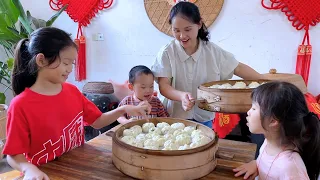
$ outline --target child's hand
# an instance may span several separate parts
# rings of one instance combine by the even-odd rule
[[[191,94],[192,93],[185,92],[187,93],[184,93],[181,97],[182,106],[185,111],[187,111],[191,110],[195,103],[193,102],[195,101]]]
[[[258,172],[257,165],[255,160],[252,161],[241,166],[235,169],[232,170],[235,172],[236,172],[235,177],[236,177],[240,176],[244,174],[244,179],[254,179],[257,175],[258,177]]]
[[[39,170],[36,166],[30,166],[29,168],[25,170],[24,175],[24,176],[23,180],[50,180],[48,176],[43,172]]]
[[[125,110],[128,115],[133,116],[141,116],[146,119],[148,119],[147,114],[149,114],[151,111],[151,105],[146,101],[144,101],[139,104],[140,105],[134,106],[130,105],[126,106]]]
[[[130,122],[138,120],[135,118],[131,118],[127,121]]]

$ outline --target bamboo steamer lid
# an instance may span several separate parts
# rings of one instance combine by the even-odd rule
[[[274,80],[283,81],[291,83],[298,87],[303,93],[304,94],[306,94],[308,92],[307,87],[301,75],[297,74],[281,73],[277,73],[277,70],[275,69],[270,69],[269,73],[263,75],[265,79]]]
[[[144,0],[145,9],[148,16],[153,25],[160,31],[170,36],[173,36],[171,31],[171,27],[169,23],[169,15],[171,8],[177,0]],[[198,7],[202,18],[205,25],[208,27],[215,21],[219,14],[222,8],[224,1],[225,0],[189,0],[189,2],[191,2],[195,3]]]

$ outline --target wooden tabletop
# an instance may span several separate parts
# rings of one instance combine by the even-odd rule
[[[48,175],[50,179],[62,180],[63,179],[74,180],[79,179],[104,180],[115,179],[128,180],[132,178],[121,173],[112,163],[112,133],[120,126],[117,126],[106,133],[102,134],[81,146],[67,153],[53,161],[40,167],[40,169]],[[243,179],[241,178],[235,178],[232,169],[241,165],[254,159],[256,148],[256,144],[220,139],[219,140],[219,148],[217,153],[218,163],[217,168],[201,180],[220,179],[228,180],[235,179]],[[21,174],[17,171],[11,171],[0,175],[0,180],[4,180],[16,179]]]

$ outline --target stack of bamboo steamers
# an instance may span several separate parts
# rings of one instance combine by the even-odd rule
[[[127,175],[139,179],[171,179],[180,180],[197,179],[207,175],[214,170],[217,164],[216,154],[218,149],[218,139],[215,132],[211,129],[201,124],[180,119],[168,118],[155,118],[148,120],[156,125],[158,123],[165,122],[169,124],[178,123],[184,123],[185,126],[192,126],[201,131],[212,140],[204,145],[192,149],[178,150],[160,150],[144,149],[125,143],[121,139],[124,135],[125,130],[137,125],[141,126],[149,121],[147,120],[134,121],[124,125],[117,129],[113,137],[112,154],[113,164],[122,172]],[[199,107],[205,110],[213,112],[236,113],[245,113],[251,108],[251,93],[254,88],[247,88],[253,84],[260,84],[265,83],[271,80],[283,80],[294,84],[300,88],[305,93],[307,90],[301,75],[276,73],[276,70],[271,70],[269,74],[265,74],[265,79],[259,80],[235,80],[208,82],[198,87],[198,99],[204,100],[199,103]],[[241,89],[227,88],[221,89],[218,85],[228,84],[234,87],[236,83],[245,84],[246,88]]]

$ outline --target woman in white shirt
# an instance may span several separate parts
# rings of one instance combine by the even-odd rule
[[[160,50],[152,67],[152,70],[157,78],[161,94],[168,99],[166,105],[170,116],[185,119],[193,120],[212,128],[212,121],[215,115],[211,112],[205,111],[195,106],[195,99],[197,96],[197,87],[206,82],[230,79],[234,74],[244,79],[261,79],[263,76],[248,66],[237,61],[232,54],[226,51],[209,41],[209,33],[201,18],[198,7],[194,4],[189,2],[180,2],[171,8],[169,22],[172,26],[172,31],[175,39],[165,46]]]

